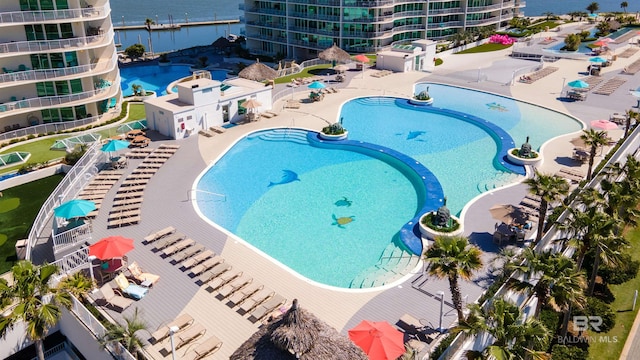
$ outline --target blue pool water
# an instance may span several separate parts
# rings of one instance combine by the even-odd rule
[[[158,95],[165,95],[167,86],[174,81],[192,74],[188,65],[171,65],[167,66],[149,65],[142,66],[134,66],[124,67],[120,69],[121,81],[121,87],[124,96],[129,96],[133,94],[132,85],[137,84],[141,85],[146,91],[154,91]],[[211,71],[212,79],[221,81],[226,78],[226,71]]]
[[[376,264],[385,248],[397,240],[400,228],[415,216],[422,204],[420,185],[404,176],[403,165],[386,157],[373,157],[341,148],[318,148],[308,144],[304,132],[286,131],[285,141],[270,132],[255,133],[239,141],[204,174],[197,184],[198,207],[205,216],[305,277],[321,283],[346,288],[356,276]],[[459,213],[465,204],[480,193],[515,180],[519,177],[494,164],[497,143],[487,132],[463,120],[400,106],[391,98],[361,98],[345,103],[338,117],[349,131],[349,139],[381,145],[407,155],[423,164],[436,175],[448,199],[447,205],[453,213]],[[416,85],[416,93],[427,88],[435,101],[434,106],[471,114],[491,122],[506,131],[519,146],[528,135],[534,148],[538,148],[546,141],[556,136],[580,130],[580,123],[564,115],[505,97],[443,85],[425,83]]]

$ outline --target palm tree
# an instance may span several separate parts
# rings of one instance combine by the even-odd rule
[[[536,242],[539,242],[544,232],[544,225],[549,204],[553,203],[559,200],[567,194],[569,190],[569,184],[562,178],[555,175],[547,175],[536,172],[534,177],[525,180],[524,183],[529,186],[529,191],[531,194],[539,196],[541,200],[540,202],[538,226],[536,238]]]
[[[90,279],[81,272],[77,272],[61,280],[61,286],[74,296],[79,299],[84,299],[88,292],[94,288],[94,280]]]
[[[631,120],[637,118],[638,113],[637,113],[632,110],[627,110],[625,113],[625,126],[624,137],[626,138],[628,134],[631,124]]]
[[[141,330],[149,331],[146,323],[139,318],[138,308],[135,308],[132,318],[124,315],[125,325],[120,324],[118,323],[109,325],[105,333],[99,340],[100,344],[104,347],[113,342],[120,342],[130,353],[134,354],[138,349],[142,348],[144,344],[141,338],[136,333]]]
[[[49,264],[37,266],[28,261],[20,261],[12,267],[11,274],[13,278],[13,283],[9,283],[4,279],[0,278],[0,304],[15,303],[12,311],[3,313],[0,317],[0,335],[4,337],[20,321],[25,322],[27,335],[35,344],[38,359],[44,360],[43,342],[49,329],[57,323],[62,314],[61,307],[70,308],[71,304],[71,295],[66,287],[70,284],[60,284],[54,287],[50,283],[53,277],[59,270],[57,266]]]
[[[470,245],[466,237],[458,236],[439,236],[435,238],[433,246],[428,249],[424,255],[424,259],[427,264],[427,272],[439,278],[448,278],[453,303],[458,315],[458,321],[461,322],[464,318],[462,307],[462,299],[458,281],[460,277],[464,280],[469,280],[474,272],[482,268],[483,264],[480,257],[481,252],[477,247]]]
[[[573,260],[561,254],[550,251],[537,252],[531,248],[526,248],[523,252],[524,261],[518,264],[513,262],[509,267],[515,271],[516,275],[507,286],[518,291],[531,291],[536,295],[537,303],[534,315],[537,318],[544,304],[549,304],[557,311],[566,311],[572,304],[582,309],[586,302],[583,289],[587,286],[583,272],[576,271],[576,265]]]
[[[523,322],[523,315],[518,306],[499,298],[493,301],[487,309],[477,304],[469,305],[470,313],[467,319],[459,324],[455,329],[460,331],[467,336],[472,336],[487,333],[493,338],[493,342],[482,351],[483,357],[491,359],[518,359],[522,360],[526,358],[543,359],[548,357],[544,352],[533,350],[545,346],[551,335],[550,331],[539,321],[531,316]]]
[[[151,54],[153,54],[152,38],[151,37],[152,29],[152,25],[156,24],[155,23],[152,19],[148,18],[146,18],[145,21],[145,29],[147,30],[149,37],[149,45]]]
[[[587,176],[587,180],[592,180],[592,173],[593,165],[596,154],[597,148],[600,146],[606,145],[609,141],[606,131],[597,131],[593,129],[583,130],[583,133],[580,137],[590,149],[589,161],[588,166]]]
[[[590,12],[592,14],[597,11],[599,10],[599,4],[596,2],[591,2],[586,8],[586,10]]]
[[[622,2],[621,2],[620,6],[623,10],[626,15],[628,4],[628,2],[624,1]]]

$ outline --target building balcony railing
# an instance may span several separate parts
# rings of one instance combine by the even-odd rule
[[[0,12],[0,26],[14,25],[16,24],[31,23],[54,22],[62,20],[78,20],[83,19],[90,20],[104,18],[109,15],[111,10],[108,1],[104,6],[87,8],[58,10],[34,11],[22,11]]]
[[[489,5],[488,6],[470,7],[467,8],[467,13],[487,12],[489,11],[501,9],[503,6],[502,2],[497,4]]]
[[[393,28],[393,33],[396,33],[406,31],[411,31],[420,30],[424,31],[426,29],[425,28],[424,24],[413,24],[409,25],[399,26]]]
[[[247,35],[248,40],[249,39],[264,40],[268,41],[286,43],[287,39],[284,37],[273,36],[260,34],[255,34],[253,35]]]
[[[391,14],[387,14],[385,15],[368,17],[352,18],[347,18],[343,19],[343,22],[362,23],[388,22],[392,21],[395,17],[395,16],[392,12]]]
[[[74,76],[75,78],[82,77],[84,73],[87,75],[102,71],[109,71],[116,68],[118,59],[117,53],[114,52],[111,58],[84,65],[62,68],[19,71],[1,74],[0,75],[0,87],[8,82],[12,86],[17,85],[21,82],[43,81],[54,80],[69,76]]]
[[[275,29],[286,30],[286,26],[285,24],[281,24],[269,22],[252,21],[248,21],[247,20],[246,25],[262,27]]]
[[[429,23],[427,26],[428,29],[449,28],[454,27],[461,27],[465,24],[461,21],[451,21],[449,22],[433,23]]]
[[[301,32],[299,33],[310,34],[326,35],[331,36],[339,36],[340,34],[339,30],[314,29],[311,29],[307,27],[304,27],[290,26],[288,31]]]
[[[500,21],[500,17],[495,16],[497,17],[486,18],[488,19],[474,20],[467,20],[466,23],[467,26],[486,25],[495,23]],[[506,20],[506,18],[502,20]]]
[[[393,18],[396,19],[406,17],[425,17],[427,14],[425,10],[421,10],[417,11],[410,11],[398,12],[393,15]]]
[[[255,8],[255,7],[245,11],[245,12],[250,13],[263,14],[267,14],[279,16],[286,16],[286,12],[283,10],[276,9],[260,8]]]
[[[446,9],[430,9],[428,12],[429,15],[433,15],[450,14],[454,14],[458,13],[463,14],[464,12],[465,11],[461,8],[450,8]]]
[[[8,102],[0,104],[0,114],[24,109],[33,110],[40,108],[44,108],[69,106],[76,105],[72,103],[96,97],[96,101],[108,98],[117,94],[120,86],[120,77],[118,76],[109,86],[102,88],[73,94],[65,95],[32,98]]]
[[[108,44],[113,41],[114,37],[113,29],[110,29],[109,31],[103,34],[92,36],[78,37],[66,39],[48,40],[23,41],[4,43],[0,43],[0,54],[29,53],[34,53],[59,50],[69,51],[81,49],[93,45],[98,45],[102,43]]]
[[[288,15],[291,17],[295,17],[307,19],[312,20],[318,20],[335,22],[339,22],[340,20],[340,16],[334,15],[317,14],[313,14],[305,12],[292,12]]]

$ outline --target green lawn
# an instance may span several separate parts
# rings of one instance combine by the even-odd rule
[[[489,52],[502,50],[510,47],[513,45],[505,45],[497,43],[488,43],[479,46],[458,52],[455,54],[465,54],[476,53]]]
[[[276,79],[273,81],[277,84],[289,83],[292,79],[299,78],[310,77],[322,74],[324,74],[323,70],[331,68],[333,66],[330,64],[323,64],[316,66],[305,68],[302,72],[282,77]]]
[[[593,334],[597,337],[601,336],[612,340],[608,342],[597,342],[590,343],[589,350],[589,359],[594,360],[618,360],[639,308],[640,304],[636,304],[636,310],[632,312],[634,294],[636,289],[640,289],[640,275],[634,279],[620,285],[609,285],[609,287],[615,297],[615,301],[611,304],[611,308],[616,312],[616,320],[615,327],[607,333]],[[640,260],[640,226],[627,232],[626,237],[630,243],[630,247],[627,252],[635,260]],[[613,342],[615,336],[617,341]]]
[[[64,175],[60,174],[7,189],[2,191],[2,197],[0,197],[0,273],[4,273],[9,270],[16,260],[15,251],[15,245],[16,241],[27,237],[33,222],[40,208],[50,194],[64,177]]]

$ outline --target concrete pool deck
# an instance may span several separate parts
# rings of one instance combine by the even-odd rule
[[[152,250],[152,246],[141,243],[143,237],[169,225],[224,257],[229,264],[291,301],[297,297],[301,306],[309,310],[344,334],[363,319],[385,320],[393,324],[406,312],[430,326],[438,327],[440,302],[437,291],[445,291],[445,327],[452,323],[456,316],[450,305],[449,285],[445,280],[430,279],[420,290],[412,288],[411,281],[419,275],[421,269],[417,268],[402,281],[377,290],[347,291],[317,286],[279,266],[220,229],[213,227],[198,217],[189,198],[194,180],[213,161],[220,156],[236,141],[252,131],[274,127],[296,127],[317,130],[338,120],[338,106],[354,97],[383,95],[411,97],[414,83],[420,81],[441,82],[511,96],[576,116],[586,123],[593,119],[608,118],[612,112],[623,112],[636,102],[627,89],[640,86],[640,76],[625,75],[627,82],[610,96],[590,94],[584,102],[568,103],[557,100],[565,77],[567,82],[578,78],[588,65],[587,61],[561,60],[553,64],[561,69],[532,84],[517,83],[510,87],[492,79],[491,74],[503,74],[506,63],[515,68],[532,64],[508,58],[509,50],[492,53],[445,56],[443,65],[435,68],[433,73],[404,73],[378,78],[370,76],[378,70],[349,73],[350,81],[334,85],[340,92],[326,95],[321,102],[300,104],[299,109],[284,109],[284,103],[289,97],[280,100],[274,105],[275,117],[233,127],[212,137],[195,136],[179,142],[181,148],[153,177],[145,189],[140,224],[121,228],[107,229],[107,217],[116,190],[124,178],[107,194],[98,216],[93,223],[95,241],[109,235],[122,235],[136,240],[136,248],[128,254],[130,261],[136,260],[145,271],[158,274],[162,277],[146,297],[121,313],[109,311],[114,317],[131,316],[135,307],[139,307],[152,332],[181,313],[188,313],[208,330],[196,344],[214,334],[224,342],[223,347],[210,358],[225,359],[259,327],[199,286],[184,272]],[[483,194],[462,213],[466,235],[484,251],[483,258],[486,262],[500,249],[491,240],[495,222],[487,211],[490,206],[500,203],[518,203],[526,193],[525,185],[516,185]],[[570,157],[572,147],[568,142],[576,133],[552,140],[542,149],[545,160],[537,169],[543,173],[554,173],[562,166],[576,165],[566,163],[566,157]],[[466,303],[474,302],[491,281],[484,270],[472,282],[460,282]],[[631,58],[618,60],[603,72],[604,79],[619,75],[620,69],[639,58],[638,53]],[[148,351],[159,360],[165,358],[158,350],[168,344],[166,340],[161,345],[147,346]],[[469,75],[478,70],[481,63],[488,80],[477,82]],[[292,93],[293,98],[304,100],[309,92],[305,87]],[[132,171],[141,160],[132,160],[127,171]],[[619,136],[621,130],[610,131],[611,136]],[[189,346],[176,352],[181,357]],[[151,147],[167,141],[157,141]]]

